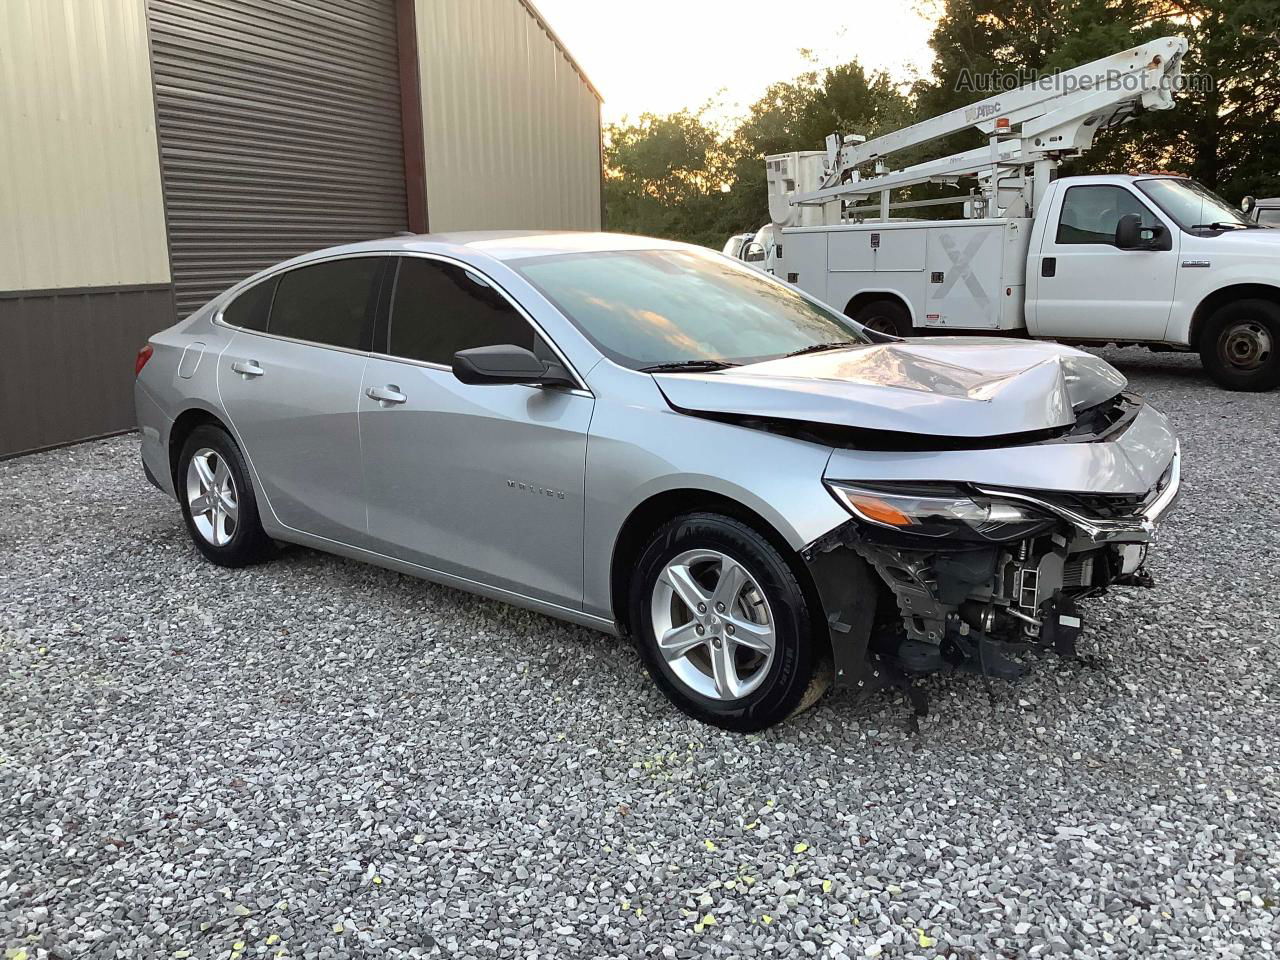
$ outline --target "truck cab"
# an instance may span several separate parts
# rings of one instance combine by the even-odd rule
[[[1061,178],[1050,184],[1034,222],[1027,258],[1025,322],[1030,336],[1082,344],[1107,342],[1199,351],[1209,373],[1222,385],[1232,389],[1269,389],[1280,382],[1280,232],[1261,229],[1238,210],[1193,180],[1171,176],[1114,175]]]

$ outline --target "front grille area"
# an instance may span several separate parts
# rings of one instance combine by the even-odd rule
[[[1093,583],[1093,574],[1096,554],[1092,553],[1078,554],[1068,559],[1064,565],[1062,587],[1067,588],[1087,587]]]
[[[1092,519],[1120,520],[1141,517],[1156,499],[1165,491],[1172,479],[1173,465],[1172,461],[1154,486],[1144,494],[1119,494],[1057,493],[1044,495],[1044,499]]]
[[[1078,412],[1076,421],[1051,442],[1096,442],[1112,440],[1122,434],[1141,409],[1142,401],[1134,395],[1123,392],[1107,400]]]

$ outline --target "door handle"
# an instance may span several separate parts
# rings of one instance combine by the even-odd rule
[[[399,391],[398,385],[388,385],[383,387],[368,387],[365,392],[367,397],[383,404],[401,404],[407,402],[407,396]]]
[[[256,361],[250,360],[244,361],[234,361],[231,365],[232,370],[248,378],[261,377],[265,372],[262,367],[258,365]]]
[[[1041,264],[1041,277],[1056,277],[1056,257],[1042,257]]]

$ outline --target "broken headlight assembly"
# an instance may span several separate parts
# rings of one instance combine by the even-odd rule
[[[826,485],[835,498],[855,517],[875,526],[906,534],[937,539],[946,538],[999,542],[1022,539],[1047,530],[1058,522],[1057,518],[1030,505],[965,491],[958,488],[924,484],[873,485],[826,481]]]

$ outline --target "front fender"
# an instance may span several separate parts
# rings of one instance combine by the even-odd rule
[[[1277,282],[1275,268],[1268,273],[1253,259],[1244,262],[1234,263],[1212,255],[1182,254],[1180,261],[1176,290],[1176,299],[1171,310],[1165,338],[1168,342],[1187,345],[1192,343],[1193,323],[1206,300],[1222,294],[1232,287],[1247,288],[1255,292],[1241,292],[1240,296],[1257,296],[1257,288],[1270,288],[1275,298],[1280,299],[1280,286]],[[1186,265],[1205,261],[1211,265],[1207,268]]]
[[[599,388],[587,445],[584,532],[584,610],[612,619],[611,563],[620,530],[637,507],[658,494],[685,490],[711,493],[735,501],[763,518],[797,552],[849,519],[848,514],[826,490],[822,478],[832,449],[818,444],[675,412],[666,403],[651,377],[618,370],[616,376],[630,381]]]

